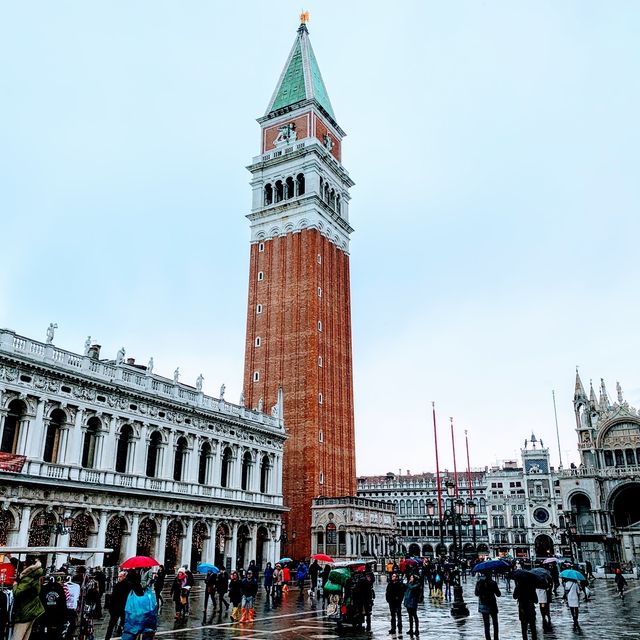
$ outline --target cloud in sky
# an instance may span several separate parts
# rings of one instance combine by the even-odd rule
[[[564,459],[576,459],[572,404],[574,365],[581,365],[584,382],[604,376],[612,393],[618,378],[630,403],[640,406],[638,314],[639,107],[640,9],[636,3],[555,2],[406,2],[398,9],[381,2],[346,3],[309,1],[311,38],[338,121],[347,132],[343,160],[355,181],[350,219],[355,228],[351,248],[354,363],[359,473],[382,473],[400,468],[417,472],[434,468],[430,403],[436,401],[444,450],[449,416],[454,416],[461,451],[463,429],[468,429],[474,467],[513,457],[532,430],[556,451],[551,390],[556,389]],[[216,394],[224,381],[231,400],[241,392],[248,269],[249,161],[260,150],[257,117],[263,113],[294,38],[299,5],[292,3],[139,2],[24,2],[6,7],[0,30],[0,91],[0,217],[4,252],[0,282],[0,324],[37,338],[56,320],[59,346],[79,350],[91,333],[113,357],[120,345],[144,363],[153,354],[158,372],[168,375],[179,365],[186,382],[203,372],[206,392]],[[451,452],[443,450],[443,466],[451,466]]]

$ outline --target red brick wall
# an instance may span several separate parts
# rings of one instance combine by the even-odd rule
[[[282,122],[277,125],[271,126],[264,129],[263,128],[262,153],[265,153],[275,148],[274,145],[274,141],[279,133],[279,128],[285,124],[291,123],[295,124],[296,139],[301,140],[310,136],[310,122],[311,114],[308,112],[285,122]]]
[[[317,496],[356,495],[349,271],[349,257],[313,229],[264,242],[264,252],[259,252],[257,243],[251,247],[244,386],[245,402],[248,407],[256,407],[261,396],[265,413],[276,403],[278,386],[282,384],[284,395],[284,420],[289,438],[285,444],[283,475],[284,501],[291,511],[285,519],[289,539],[296,530],[296,544],[290,542],[283,551],[296,558],[307,556],[310,551],[311,499]],[[253,372],[260,371],[260,382],[253,382]],[[256,315],[256,306],[263,304],[263,314]],[[255,336],[261,337],[261,347],[255,347]],[[319,477],[322,469],[325,482],[320,486]],[[264,272],[264,281],[257,280],[259,271]],[[322,332],[318,331],[317,320],[322,321]],[[319,442],[319,430],[323,431],[323,443]],[[324,366],[317,366],[321,354]],[[319,393],[323,393],[323,403],[319,404]],[[322,288],[322,296],[318,297],[318,287]]]
[[[314,116],[314,122],[315,136],[322,144],[324,135],[328,134],[331,138],[333,142],[333,147],[330,153],[339,161],[341,161],[341,142],[329,129],[322,119]]]

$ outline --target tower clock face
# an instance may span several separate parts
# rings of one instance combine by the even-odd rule
[[[539,523],[546,523],[549,519],[549,513],[546,509],[542,508],[538,508],[534,510],[533,515],[534,519]]]

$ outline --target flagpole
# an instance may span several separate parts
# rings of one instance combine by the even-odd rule
[[[453,417],[450,417],[451,435],[453,456],[454,472],[455,495],[457,499],[459,497],[458,490],[458,484],[457,469],[456,458],[455,443],[454,432]]]
[[[468,433],[466,428],[464,432],[465,434],[466,457],[467,459],[467,473],[469,492],[469,500],[472,501],[473,495],[472,482],[470,470],[470,460],[469,456]],[[472,528],[474,547],[474,553],[475,551],[475,513],[472,517]]]
[[[434,434],[436,465],[437,486],[438,500],[438,515],[440,523],[441,539],[442,537],[442,503],[441,484],[438,452],[437,431],[435,407],[435,402],[432,400],[432,411]]]

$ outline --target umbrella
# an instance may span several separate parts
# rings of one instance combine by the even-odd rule
[[[584,575],[578,571],[571,569],[566,569],[559,574],[560,578],[577,581],[585,581],[586,579]]]
[[[219,573],[219,569],[214,564],[208,563],[203,562],[203,563],[198,564],[196,568],[197,572],[202,573],[206,573],[210,571],[215,574]]]
[[[160,566],[160,563],[152,557],[144,556],[134,556],[127,559],[121,564],[121,568],[125,569],[148,568],[156,566]]]
[[[418,563],[418,561],[412,558],[405,558],[404,561],[405,565],[417,565]]]
[[[516,569],[510,576],[517,582],[529,583],[531,585],[536,588],[546,588],[548,585],[550,577],[546,570],[542,570],[543,576],[531,570]]]
[[[293,559],[286,557],[279,560],[278,561],[279,564],[284,564],[291,563]]]
[[[502,560],[489,560],[477,564],[473,567],[472,572],[493,571],[497,571],[510,569],[510,565]]]
[[[552,578],[550,573],[546,569],[542,568],[534,568],[529,571],[537,576],[538,576],[541,581],[544,582],[547,587],[552,584]]]
[[[542,564],[548,564],[557,563],[558,561],[558,559],[554,557],[544,559]]]
[[[323,562],[330,563],[334,563],[335,561],[331,556],[324,554],[319,553],[321,554],[315,554],[311,556],[312,561],[313,560],[317,560]]]

